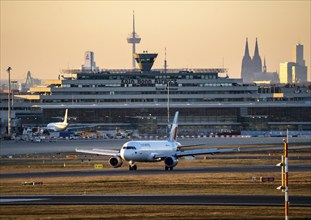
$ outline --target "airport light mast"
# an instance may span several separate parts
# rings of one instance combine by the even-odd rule
[[[170,122],[170,83],[174,82],[170,80],[168,80],[167,83],[167,127],[168,131],[167,129],[167,135],[171,127]]]
[[[169,110],[170,106],[170,93],[169,88],[170,90],[169,86],[170,88],[170,81],[168,81],[167,84],[167,124],[168,126],[167,127],[169,131],[170,127],[170,108]]]
[[[167,73],[167,69],[168,65],[167,66],[166,52],[166,47],[165,49],[165,53],[164,66],[164,73]]]
[[[8,94],[8,137],[11,138],[11,82],[10,73],[12,69],[11,67],[8,67],[7,71],[8,73],[8,91],[9,89]]]
[[[133,54],[137,53],[136,52],[136,44],[139,44],[141,40],[141,39],[137,33],[135,31],[135,19],[134,10],[133,13],[133,31],[127,39],[127,42],[130,44],[132,44],[132,68],[135,69],[136,69],[136,62],[134,56],[133,58]]]

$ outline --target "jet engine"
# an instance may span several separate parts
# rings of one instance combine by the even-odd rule
[[[118,156],[114,156],[116,157],[111,157],[108,162],[109,162],[109,163],[113,168],[117,168],[122,166],[123,162],[122,158]]]
[[[178,160],[174,157],[166,157],[164,161],[165,165],[166,170],[167,169],[170,168],[172,171],[173,167],[174,167],[178,164]]]

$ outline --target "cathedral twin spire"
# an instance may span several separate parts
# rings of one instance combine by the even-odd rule
[[[251,58],[249,54],[248,38],[246,38],[246,42],[245,51],[242,62],[242,67],[241,76],[243,80],[243,82],[251,83],[253,81],[252,78],[253,73],[258,72],[262,72],[262,63],[261,58],[259,54],[258,44],[257,37],[256,39],[254,55],[252,59]]]
[[[257,38],[256,39],[255,50],[254,55],[252,60],[253,64],[254,72],[262,72],[262,61],[260,56],[259,53]]]
[[[249,52],[248,42],[248,38],[246,38],[246,44],[245,49],[244,58],[246,56],[250,57]]]

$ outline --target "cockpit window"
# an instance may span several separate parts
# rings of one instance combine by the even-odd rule
[[[136,147],[132,146],[125,146],[121,149],[131,149],[136,150]]]

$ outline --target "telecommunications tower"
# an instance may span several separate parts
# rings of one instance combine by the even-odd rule
[[[135,69],[136,69],[136,64],[135,59],[133,55],[134,54],[136,53],[136,44],[139,44],[141,40],[141,39],[137,33],[135,31],[135,19],[134,10],[133,13],[133,31],[129,36],[127,39],[128,43],[131,44],[132,44],[132,68]]]

